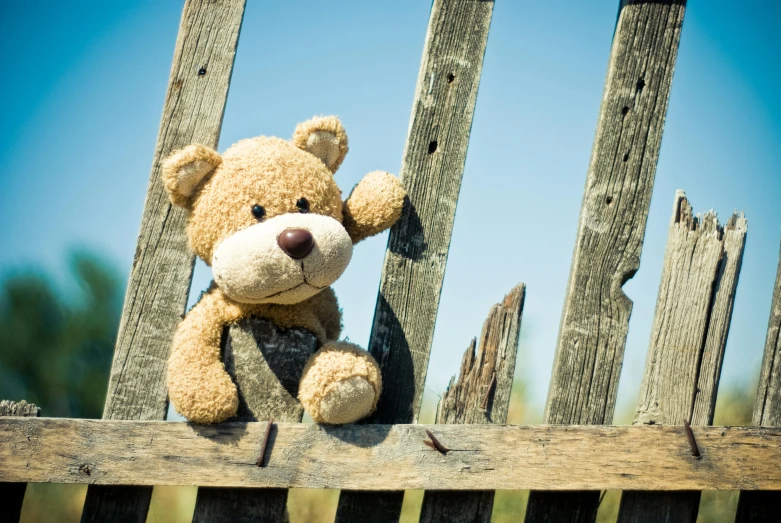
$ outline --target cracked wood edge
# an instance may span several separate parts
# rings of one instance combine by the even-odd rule
[[[525,489],[615,489],[692,490],[781,489],[781,429],[760,427],[693,427],[702,458],[692,458],[683,426],[573,426],[431,425],[349,425],[334,427],[296,423],[277,423],[265,468],[254,465],[266,427],[266,422],[238,422],[204,426],[179,422],[141,421],[111,421],[58,418],[0,418],[0,482],[39,482],[144,485],[185,485],[284,488],[343,488],[369,490],[438,489],[468,490]],[[428,429],[451,451],[445,456],[425,445]]]
[[[757,396],[753,417],[753,423],[758,426],[781,426],[781,254],[780,254],[773,295],[771,303],[766,340],[759,380]],[[740,493],[736,519],[736,523],[760,523],[771,520],[778,515],[778,511],[781,506],[781,492],[756,492],[744,491]]]
[[[577,235],[545,411],[545,422],[555,424],[599,424],[612,422],[632,305],[622,290],[623,285],[638,269],[655,174],[685,10],[685,0],[621,0],[614,34],[605,85],[579,220]],[[592,522],[599,504],[599,493],[543,493],[531,492],[525,520],[531,523],[539,521],[568,523]]]
[[[234,421],[267,421],[272,418],[277,422],[301,422],[304,409],[298,400],[298,385],[305,365],[310,356],[319,346],[314,335],[302,329],[278,329],[268,320],[253,317],[245,319],[230,327],[223,349],[223,363],[239,389],[239,411]],[[198,488],[193,523],[233,523],[239,513],[245,521],[272,523],[285,520],[288,491],[280,488],[260,489],[221,487]]]
[[[194,258],[189,250],[185,233],[186,211],[171,205],[160,179],[162,159],[173,150],[194,142],[217,147],[246,0],[187,0],[184,7],[157,141],[136,250],[126,292],[103,415],[104,419],[163,420],[167,411],[167,397],[165,380],[166,364],[174,331],[184,312],[190,287]],[[91,488],[88,492],[82,516],[82,522],[117,520],[145,522],[151,494],[150,488]]]
[[[434,329],[450,243],[454,218],[464,167],[484,56],[494,4],[492,0],[433,0],[400,175],[408,195],[399,222],[391,229],[368,349],[381,365],[384,383],[376,414],[368,422],[381,423],[409,423],[417,419],[424,387]],[[361,523],[369,518],[373,521],[399,521],[404,492],[377,493],[370,496],[342,491],[335,519],[337,523]]]
[[[492,306],[488,316],[483,325],[478,348],[474,338],[463,357],[458,379],[453,378],[439,402],[436,422],[442,424],[506,424],[514,373],[525,291],[525,285],[521,282],[507,294],[501,303]],[[460,492],[437,490],[427,490],[424,495],[419,523],[443,521],[454,522],[490,523],[495,491]]]
[[[14,522],[19,521],[22,509],[27,483],[25,482],[11,482],[0,486],[2,502],[0,504],[0,511],[9,522]],[[40,417],[40,408],[23,400],[19,402],[15,402],[8,400],[2,400],[0,403],[0,417],[8,416],[23,417]]]
[[[653,325],[635,420],[636,424],[660,424],[679,425],[688,420],[693,425],[708,425],[712,423],[719,380],[746,238],[747,224],[745,217],[735,212],[722,228],[714,211],[696,217],[683,191],[676,191]],[[632,491],[622,493],[618,522],[689,522],[695,520],[699,508],[700,492],[641,492]]]

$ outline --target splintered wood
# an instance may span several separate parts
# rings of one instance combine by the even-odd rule
[[[682,191],[678,191],[675,199],[656,308],[635,423],[681,425],[685,419],[696,425],[706,425],[712,422],[719,376],[724,354],[746,236],[747,222],[743,215],[733,214],[724,227],[719,224],[715,213],[711,210],[700,217],[693,216],[692,208]]]
[[[513,378],[525,291],[525,285],[521,283],[510,291],[501,303],[493,306],[483,326],[478,349],[477,340],[473,340],[463,356],[458,378],[453,377],[438,406],[436,423],[448,424],[506,423]]]
[[[15,402],[7,400],[2,400],[0,403],[0,416],[29,417],[36,417],[40,416],[40,408],[23,400],[19,402]]]
[[[675,197],[651,337],[635,420],[636,424],[708,425],[712,423],[719,380],[746,238],[747,222],[743,215],[734,213],[722,228],[712,210],[696,217],[683,191],[678,191]],[[670,523],[691,521],[697,514],[700,497],[699,491],[687,492],[627,492],[623,493],[618,522],[666,521]],[[690,441],[692,452],[696,453],[696,441]]]
[[[512,386],[526,285],[520,283],[510,291],[501,303],[493,306],[483,326],[479,344],[473,339],[463,357],[458,379],[452,379],[438,406],[436,422],[442,424],[506,424]],[[494,497],[494,492],[489,490],[468,493],[436,490],[425,491],[419,523],[431,523],[440,521],[463,522],[490,522]]]

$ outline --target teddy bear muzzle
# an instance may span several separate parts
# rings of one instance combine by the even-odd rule
[[[219,244],[213,253],[212,266],[215,284],[229,297],[235,301],[245,303],[261,303],[294,304],[307,299],[333,284],[345,270],[352,256],[352,241],[348,233],[341,223],[333,218],[324,215],[291,213],[277,216],[234,233]]]

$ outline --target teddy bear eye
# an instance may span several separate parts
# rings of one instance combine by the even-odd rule
[[[253,206],[251,210],[254,217],[259,221],[261,221],[264,217],[266,213],[264,208],[262,206],[255,204]]]
[[[296,203],[296,205],[299,209],[301,213],[308,213],[310,209],[309,208],[309,203],[307,199],[302,197]]]

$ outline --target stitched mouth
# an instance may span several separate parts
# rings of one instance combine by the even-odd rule
[[[303,286],[307,286],[317,290],[322,290],[327,287],[320,287],[313,285],[306,281],[306,279],[304,276],[304,281],[290,288],[271,294],[260,299],[264,300],[275,297],[295,290]]]

